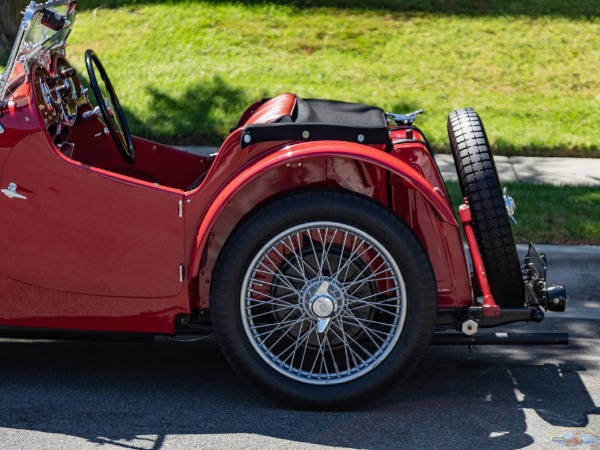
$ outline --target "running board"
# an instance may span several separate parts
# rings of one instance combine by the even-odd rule
[[[569,333],[480,333],[469,336],[461,333],[434,333],[431,345],[529,345],[569,345]]]
[[[58,329],[48,329],[24,327],[14,327],[0,326],[0,338],[22,339],[33,340],[54,340],[77,341],[101,341],[124,342],[153,342],[155,334],[135,332],[123,332],[84,330]]]

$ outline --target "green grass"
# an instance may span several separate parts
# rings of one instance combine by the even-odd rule
[[[368,9],[371,2],[353,0],[254,2],[177,2],[131,1],[123,7],[123,0],[95,0],[83,3],[68,49],[71,61],[83,71],[83,51],[90,47],[98,53],[114,82],[135,133],[168,142],[187,144],[218,144],[249,102],[289,90],[305,97],[333,98],[374,104],[399,113],[424,107],[426,114],[417,121],[437,150],[447,151],[446,114],[456,108],[473,105],[481,115],[497,154],[600,156],[600,20],[600,5],[591,1],[564,2],[559,0],[497,1],[456,0],[444,2],[436,0],[412,1],[389,0],[376,3],[378,9]]]
[[[555,186],[544,184],[532,184],[504,183],[511,195],[515,199],[517,206],[517,211],[516,215],[517,225],[513,225],[513,234],[517,243],[525,243],[532,242],[540,244],[575,244],[600,245],[600,214],[598,214],[600,202],[600,189],[596,187],[568,186]],[[460,189],[457,182],[450,182],[445,184],[453,203],[456,207],[462,203]]]

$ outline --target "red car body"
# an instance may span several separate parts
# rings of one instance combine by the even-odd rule
[[[302,191],[339,191],[366,198],[390,211],[411,230],[426,253],[436,281],[438,326],[459,329],[471,320],[485,327],[485,316],[500,316],[492,297],[493,314],[485,314],[477,302],[479,289],[487,286],[485,267],[476,267],[474,287],[465,256],[461,230],[443,182],[424,135],[405,116],[392,125],[393,115],[387,115],[389,143],[370,143],[333,138],[305,139],[252,139],[249,134],[293,115],[299,99],[288,93],[249,106],[215,156],[204,156],[134,136],[135,164],[124,158],[115,135],[106,128],[118,110],[114,100],[108,117],[94,109],[75,72],[66,60],[63,44],[49,47],[37,60],[12,60],[2,85],[4,97],[0,101],[0,186],[4,195],[0,196],[1,229],[0,236],[0,331],[31,330],[70,330],[175,335],[193,323],[210,323],[201,317],[213,310],[212,285],[223,248],[244,219],[273,200]],[[71,26],[75,8],[74,2],[61,1],[28,8],[26,20],[51,12],[41,23],[58,32]],[[487,326],[532,318],[531,307],[524,307],[525,315],[488,322]],[[54,9],[67,7],[64,17],[53,15]],[[480,254],[476,243],[471,242],[471,253]],[[333,397],[342,404],[350,402],[347,397]],[[320,402],[308,399],[306,404],[323,406]]]
[[[214,263],[227,237],[245,214],[270,198],[293,190],[317,187],[345,189],[371,197],[393,209],[418,234],[435,268],[440,308],[459,308],[472,304],[471,284],[459,227],[442,180],[430,152],[422,142],[396,143],[389,154],[378,148],[371,149],[357,143],[322,141],[308,142],[271,142],[251,145],[241,152],[241,136],[246,119],[257,106],[252,106],[222,146],[214,160],[140,138],[135,139],[137,157],[134,169],[123,161],[111,137],[102,133],[104,125],[96,115],[80,120],[71,130],[69,140],[75,144],[71,157],[66,157],[56,146],[40,112],[35,75],[20,86],[2,112],[1,122],[6,131],[0,135],[1,187],[15,182],[27,201],[0,197],[3,218],[2,253],[11,257],[0,259],[2,287],[0,325],[11,326],[161,333],[174,334],[176,316],[210,307],[209,290]],[[205,170],[209,171],[200,187],[186,192],[184,188]],[[391,130],[393,140],[406,139],[406,129]],[[277,97],[284,103],[292,94]],[[183,277],[179,277],[179,265],[183,265]],[[416,131],[413,140],[423,140]]]

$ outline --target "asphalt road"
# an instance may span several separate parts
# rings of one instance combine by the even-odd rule
[[[568,427],[597,436],[598,441],[584,448],[600,448],[600,344],[597,321],[550,319],[543,327],[570,331],[575,338],[569,347],[518,348],[478,347],[471,351],[463,347],[431,347],[423,361],[409,379],[382,399],[357,411],[341,412],[311,412],[287,410],[274,406],[247,390],[229,369],[212,340],[195,343],[160,342],[145,344],[3,341],[0,346],[0,449],[304,449],[334,448],[399,449],[474,449],[561,448],[551,441]]]
[[[567,315],[554,314],[540,324],[511,325],[510,330],[570,332],[571,344],[566,347],[431,347],[420,365],[406,381],[382,398],[358,410],[343,412],[318,412],[285,410],[250,392],[224,362],[212,337],[194,344],[159,340],[153,344],[68,342],[1,340],[0,347],[0,449],[247,449],[313,449],[336,448],[369,449],[557,449],[567,447],[560,437],[575,437],[569,448],[600,449],[600,301],[597,294],[599,258],[595,254],[582,258],[566,249],[558,255],[548,255],[551,266],[554,257],[555,277],[566,281],[571,297],[571,312]],[[586,439],[596,442],[584,445]]]

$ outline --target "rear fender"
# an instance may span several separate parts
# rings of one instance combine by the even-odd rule
[[[246,186],[259,177],[284,165],[300,163],[305,160],[323,158],[343,158],[374,165],[388,172],[395,177],[397,185],[399,181],[407,188],[418,192],[439,218],[443,222],[453,227],[459,227],[451,208],[440,190],[433,188],[429,182],[416,170],[402,161],[382,151],[371,149],[363,145],[351,143],[335,143],[320,141],[289,146],[268,155],[239,172],[231,181],[224,185],[207,209],[198,227],[192,253],[190,273],[197,274],[199,269],[202,253],[212,229],[225,206]]]

